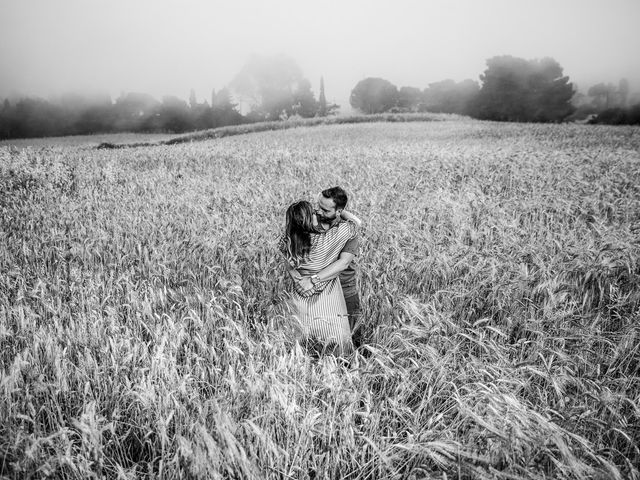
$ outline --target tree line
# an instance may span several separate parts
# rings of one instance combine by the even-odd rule
[[[178,133],[260,121],[282,120],[293,117],[305,118],[335,114],[340,106],[327,102],[322,77],[317,100],[309,82],[295,61],[288,57],[282,55],[271,57],[252,56],[226,88],[211,92],[211,98],[199,103],[192,89],[188,102],[175,96],[166,96],[160,101],[145,93],[123,93],[114,101],[107,95],[88,97],[69,93],[51,101],[38,98],[22,98],[14,102],[6,98],[0,107],[0,139],[121,132],[157,132]],[[407,86],[399,88],[383,78],[370,77],[358,82],[351,92],[350,105],[364,114],[391,112],[426,112],[459,114],[487,120],[525,122],[555,122],[590,119],[591,123],[619,123],[640,124],[640,101],[633,102],[626,79],[618,84],[596,84],[585,93],[579,93],[556,61],[551,58],[528,60],[511,56],[498,56],[487,60],[487,68],[480,77],[480,82],[444,80],[430,84],[424,89]]]
[[[352,107],[365,113],[402,112],[431,112],[461,114],[484,120],[526,122],[589,121],[593,123],[640,124],[640,97],[631,98],[627,80],[621,80],[617,88],[610,84],[598,84],[590,88],[586,94],[579,92],[564,74],[558,62],[551,58],[528,60],[511,56],[498,56],[487,60],[487,68],[480,77],[482,84],[470,79],[457,83],[450,79],[429,84],[427,88],[405,87],[398,88],[387,80],[375,77],[366,78],[359,82],[351,92],[350,103]]]
[[[149,94],[132,92],[122,94],[113,102],[108,95],[87,97],[75,94],[68,94],[51,101],[35,98],[23,98],[13,104],[6,99],[0,111],[0,138],[20,138],[126,132],[172,132],[176,133],[242,123],[244,119],[237,110],[227,90],[224,89],[217,93],[213,92],[211,102],[198,103],[192,90],[189,103],[175,96],[164,96],[161,103]]]
[[[178,133],[260,121],[280,120],[292,117],[308,118],[335,114],[339,106],[326,100],[323,79],[320,79],[320,92],[317,101],[312,90],[310,81],[304,77],[300,68],[295,61],[285,56],[265,57],[253,56],[226,87],[217,92],[213,89],[210,99],[199,102],[192,88],[188,102],[175,96],[164,96],[160,102],[149,94],[136,92],[122,93],[114,102],[109,95],[87,96],[76,94],[67,94],[51,100],[36,98],[22,98],[13,103],[6,98],[0,106],[0,139],[126,132],[155,132]]]

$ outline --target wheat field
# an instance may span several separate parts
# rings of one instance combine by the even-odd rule
[[[609,479],[640,479],[640,128],[573,125],[504,124],[456,119],[448,121],[317,126],[174,145],[102,150],[83,145],[0,147],[0,474],[1,478],[437,479]],[[347,367],[330,356],[313,362],[299,349],[285,304],[284,268],[275,248],[288,204],[339,184],[351,194],[350,209],[364,219],[362,251],[358,261],[367,349],[354,355]]]

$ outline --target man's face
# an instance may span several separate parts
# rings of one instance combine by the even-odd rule
[[[327,198],[320,194],[317,201],[316,212],[318,219],[321,223],[330,223],[334,221],[340,211],[336,209],[335,203],[332,198]]]

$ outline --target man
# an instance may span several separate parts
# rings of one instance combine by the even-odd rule
[[[349,240],[340,253],[338,260],[311,277],[304,277],[296,270],[292,269],[288,271],[297,283],[302,291],[311,292],[315,283],[325,281],[339,276],[347,309],[354,348],[361,347],[362,341],[360,319],[361,309],[356,280],[356,266],[353,259],[359,254],[360,244],[359,234]],[[348,195],[341,187],[337,186],[322,191],[317,200],[316,213],[319,226],[326,231],[336,226],[342,221],[340,214],[345,208],[348,201]]]

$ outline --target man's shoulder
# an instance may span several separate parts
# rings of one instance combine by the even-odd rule
[[[355,256],[359,256],[360,246],[360,237],[356,231],[356,235],[349,239],[345,244],[340,253],[349,253]]]
[[[335,228],[337,228],[347,223],[349,221],[339,218],[341,219],[338,219],[334,222],[330,224],[322,224],[322,227],[325,232],[325,233]]]
[[[342,224],[347,223],[350,221],[340,218],[338,222],[336,222],[335,226]],[[359,229],[357,227],[356,229],[356,235],[360,234],[359,233]],[[354,224],[355,226],[355,223]]]

